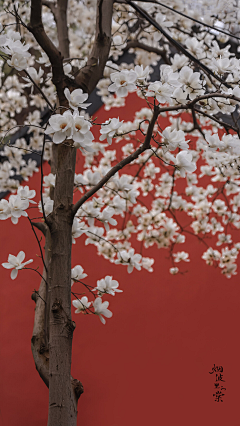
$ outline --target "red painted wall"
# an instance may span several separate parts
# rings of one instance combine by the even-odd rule
[[[111,264],[97,255],[95,247],[84,245],[84,237],[80,237],[74,247],[72,265],[81,264],[88,275],[86,282],[95,286],[97,279],[110,275],[119,281],[123,294],[107,297],[114,315],[104,327],[96,316],[74,315],[77,327],[74,333],[72,375],[82,381],[85,391],[79,402],[78,426],[144,426],[152,424],[166,426],[204,426],[240,426],[239,403],[239,363],[240,351],[239,336],[240,314],[240,292],[238,275],[229,280],[222,276],[219,271],[207,266],[201,258],[203,248],[194,237],[189,238],[186,248],[190,251],[191,262],[187,264],[188,274],[171,277],[168,271],[170,266],[165,250],[148,249],[147,255],[155,258],[154,273],[135,271],[129,276],[125,267]],[[10,271],[1,267],[1,372],[0,423],[5,426],[47,426],[48,391],[36,372],[30,349],[30,342],[33,324],[34,303],[31,299],[31,292],[39,286],[39,278],[34,271],[21,271],[15,281],[10,280]],[[18,225],[13,225],[9,220],[1,222],[1,242],[0,263],[6,262],[9,252],[15,255],[21,250],[25,251],[26,259],[34,258],[33,266],[39,265],[38,248],[27,219],[21,218]],[[222,403],[215,402],[213,397],[215,376],[209,374],[214,363],[223,366],[226,391]],[[132,95],[126,107],[107,113],[102,109],[96,114],[99,123],[111,115],[127,120],[132,118],[134,110],[141,102]],[[41,175],[37,174],[29,181],[30,187],[39,191]],[[48,173],[48,165],[43,170]],[[78,291],[76,283],[74,290]]]

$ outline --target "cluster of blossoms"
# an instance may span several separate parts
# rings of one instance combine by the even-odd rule
[[[99,316],[100,321],[105,325],[106,321],[104,317],[108,318],[112,318],[112,313],[108,308],[110,302],[106,301],[102,302],[102,296],[105,294],[110,294],[114,296],[116,292],[122,292],[122,290],[118,289],[119,283],[110,276],[106,276],[106,277],[102,279],[97,281],[97,287],[92,290],[92,294],[95,296],[93,291],[98,291],[98,297],[95,297],[93,302],[89,302],[87,296],[84,296],[80,299],[73,300],[72,303],[76,309],[75,313],[93,313]],[[83,273],[83,269],[79,264],[72,269],[72,275],[71,273],[73,283],[81,280],[87,276],[87,275]],[[90,311],[92,306],[94,308],[94,312]]]
[[[0,219],[3,220],[10,218],[13,224],[17,224],[20,217],[23,216],[27,216],[26,208],[27,210],[30,203],[36,204],[36,202],[32,200],[36,194],[35,190],[29,190],[28,186],[22,187],[24,186],[19,186],[16,195],[10,195],[9,200],[3,199],[0,200]]]
[[[184,250],[178,250],[178,243],[184,246],[186,234],[190,232],[201,241],[212,235],[211,244],[202,256],[208,265],[218,266],[227,279],[236,274],[238,253],[240,249],[234,230],[240,229],[240,178],[240,141],[237,120],[226,126],[224,115],[235,117],[240,99],[240,59],[230,51],[229,36],[207,31],[203,24],[195,31],[190,20],[183,20],[174,10],[187,13],[187,3],[174,0],[166,3],[173,7],[172,11],[154,3],[144,4],[144,8],[167,33],[213,73],[207,74],[185,54],[173,53],[167,39],[152,25],[135,25],[138,19],[135,14],[130,25],[126,25],[126,12],[132,14],[132,6],[117,4],[113,14],[111,57],[114,62],[108,61],[104,70],[104,77],[98,82],[98,91],[106,110],[123,107],[129,93],[136,92],[140,106],[132,121],[121,120],[121,108],[118,117],[109,118],[99,125],[98,140],[94,142],[94,121],[86,114],[88,94],[79,88],[71,91],[66,87],[64,93],[70,107],[62,113],[52,114],[44,130],[42,119],[47,106],[57,104],[56,91],[51,79],[52,73],[48,56],[41,50],[25,27],[21,35],[10,27],[4,12],[0,17],[0,76],[2,80],[1,99],[2,113],[0,119],[1,135],[4,145],[1,155],[3,160],[0,165],[0,190],[12,192],[9,198],[0,200],[0,220],[10,219],[15,225],[21,216],[27,216],[27,209],[36,193],[27,186],[22,187],[17,176],[26,181],[37,169],[37,163],[26,155],[32,151],[43,154],[43,160],[51,161],[52,144],[71,143],[79,150],[84,161],[83,169],[75,173],[74,188],[80,196],[93,188],[119,163],[136,152],[147,136],[149,125],[157,109],[159,114],[155,121],[148,148],[134,159],[124,171],[114,173],[98,191],[79,208],[73,221],[72,232],[73,245],[81,236],[86,243],[96,245],[98,254],[113,263],[125,266],[129,272],[143,268],[152,273],[154,260],[144,256],[146,248],[154,246],[168,250],[172,261],[171,274],[176,275],[181,272],[180,263],[189,262],[189,254]],[[86,66],[88,52],[94,41],[95,0],[82,2],[73,0],[68,18],[70,45],[70,59],[80,57],[64,64],[63,70],[69,81],[74,80],[75,71]],[[110,318],[112,314],[108,309],[109,301],[102,302],[103,295],[119,293],[118,282],[107,276],[97,282],[95,301],[89,302],[87,296],[72,301],[77,312],[94,312],[104,324],[104,316]],[[208,22],[214,27],[217,17],[230,32],[239,17],[232,1],[230,15],[217,1],[208,6]],[[51,173],[43,178],[44,195],[38,209],[47,216],[53,212],[54,204],[51,193],[56,183],[56,175]],[[4,267],[13,269],[11,277],[16,279],[17,271],[25,267],[23,251],[16,257],[10,255]],[[52,25],[54,17],[45,5],[46,30],[52,41],[57,44],[56,25]],[[5,136],[13,133],[23,121],[27,128],[28,141],[18,134],[13,143]],[[134,54],[133,64],[117,63],[127,46]],[[72,269],[72,284],[86,278],[81,265]],[[158,67],[159,75],[155,80],[149,78],[161,57],[168,59]],[[18,11],[28,21],[29,6],[23,2]],[[180,210],[191,222],[189,227],[182,226],[178,214]],[[13,75],[5,73],[5,63],[14,70]],[[139,254],[134,246],[134,238],[142,246]],[[48,135],[43,149],[44,134]],[[222,245],[221,252],[214,248]],[[184,31],[179,30],[184,24]]]

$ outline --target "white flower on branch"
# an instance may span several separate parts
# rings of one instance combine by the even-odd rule
[[[113,225],[117,225],[117,221],[111,217],[115,214],[115,210],[112,208],[108,206],[101,212],[101,213],[98,218],[102,221],[107,232],[108,230],[109,232],[109,224]]]
[[[221,233],[223,234],[218,234],[218,240],[216,244],[218,246],[222,245],[223,244],[231,244],[232,242],[232,236],[229,234],[225,235],[227,234]]]
[[[173,268],[170,268],[169,272],[173,275],[175,275],[179,272],[179,268],[175,267],[171,267]]]
[[[134,70],[137,75],[137,82],[141,85],[145,84],[148,78],[150,71],[150,70],[149,66],[146,66],[144,70],[143,65],[136,65],[134,69]]]
[[[81,280],[88,276],[88,275],[83,272],[84,271],[81,265],[76,265],[75,267],[71,269],[71,285],[73,285],[75,281],[76,282]]]
[[[7,200],[5,199],[1,199],[0,202],[0,220],[6,220],[11,214],[11,212],[9,204]]]
[[[110,118],[103,124],[101,125],[101,129],[100,131],[101,135],[99,139],[101,141],[105,139],[107,139],[108,144],[111,145],[112,143],[112,139],[116,133],[117,129],[120,127],[123,122],[124,121],[119,121],[119,118]]]
[[[69,102],[69,105],[73,110],[77,110],[79,108],[85,109],[89,107],[92,104],[90,103],[83,103],[88,99],[88,95],[87,93],[83,93],[83,90],[81,89],[77,89],[73,91],[72,90],[71,94],[68,88],[65,88],[64,93],[66,97]]]
[[[178,263],[181,261],[189,262],[191,260],[187,257],[189,257],[189,253],[187,253],[183,251],[182,252],[178,252],[173,254],[174,260],[177,264]]]
[[[158,132],[163,138],[163,142],[167,150],[174,151],[178,147],[184,150],[188,150],[188,142],[190,141],[185,141],[185,133],[181,130],[171,129],[171,126],[167,127],[166,127],[162,133]]]
[[[101,239],[101,238],[104,233],[104,229],[99,227],[90,227],[86,232],[86,234],[88,237],[85,242],[85,245],[98,243]]]
[[[11,58],[7,60],[7,64],[11,67],[16,69],[17,71],[21,71],[27,68],[28,62],[27,63],[27,58],[18,53],[14,53]]]
[[[56,177],[56,175],[51,173],[47,175],[46,174],[43,178],[43,182],[44,180],[43,186],[47,188],[50,187],[55,187]]]
[[[2,266],[7,269],[13,269],[11,272],[11,279],[13,280],[17,277],[18,273],[18,269],[19,270],[23,269],[26,265],[31,263],[32,261],[33,263],[33,259],[31,259],[24,263],[22,263],[25,258],[25,253],[22,251],[20,251],[17,256],[12,256],[14,255],[9,254],[8,259],[8,263],[2,263]]]
[[[35,198],[36,192],[35,190],[29,190],[29,187],[27,186],[19,186],[17,191],[17,195],[19,195],[22,201],[26,200],[30,203],[36,204],[36,202],[30,199]]]
[[[186,176],[186,172],[191,173],[195,171],[197,167],[196,168],[196,163],[192,163],[192,154],[187,151],[181,151],[177,154],[176,158],[171,154],[168,152],[166,156],[166,157],[174,163],[176,167],[179,171],[181,176],[184,177]]]
[[[111,311],[107,309],[109,305],[109,303],[108,301],[102,302],[102,299],[99,297],[95,299],[95,300],[93,303],[94,311],[95,309],[95,314],[99,316],[101,322],[104,324],[106,323],[106,319],[102,317],[104,316],[107,318],[111,318],[113,314],[112,313]]]
[[[193,71],[190,67],[186,66],[184,66],[181,70],[179,74],[179,78],[181,83],[184,84],[184,90],[187,94],[188,92],[189,98],[192,100],[197,96],[201,95],[205,92],[202,88],[204,82],[201,82],[200,77],[200,73],[198,72],[193,72]]]
[[[75,244],[76,242],[76,240],[75,239],[79,237],[86,232],[87,229],[85,223],[80,221],[77,217],[75,217],[73,222],[72,229],[72,243]]]
[[[97,281],[97,287],[93,290],[98,291],[98,295],[101,297],[104,293],[113,295],[114,297],[116,291],[117,292],[122,292],[122,290],[118,289],[119,284],[118,281],[112,279],[112,276],[106,276],[106,277],[102,279]]]
[[[44,72],[41,67],[39,69],[37,73],[37,70],[35,68],[31,67],[30,67],[26,69],[26,70],[31,78],[35,83],[38,87],[43,82],[43,78],[42,77],[44,73]],[[28,83],[24,85],[26,86],[24,87],[30,87],[34,84],[33,83],[29,78],[30,77],[21,77]]]
[[[53,142],[56,144],[62,143],[66,138],[70,137],[72,133],[73,119],[71,112],[68,110],[61,115],[62,114],[56,114],[52,116],[49,120],[49,126],[45,129],[45,134],[53,134]]]
[[[122,70],[124,71],[112,73],[111,72],[110,77],[113,83],[107,89],[111,92],[116,92],[117,97],[126,97],[130,91],[131,92],[132,92],[137,89],[135,83],[137,79],[137,75],[135,71],[131,70],[130,71],[126,70]]]
[[[93,150],[91,146],[92,144],[92,140],[95,138],[90,130],[91,124],[89,121],[85,120],[83,116],[79,116],[77,112],[74,112],[73,117],[73,128],[72,139],[75,141],[74,146],[78,148],[83,148],[87,151],[92,152]]]
[[[76,308],[75,313],[80,313],[80,312],[84,313],[84,311],[90,307],[92,302],[88,302],[88,300],[87,296],[83,296],[81,299],[77,299],[72,301],[72,305]]]
[[[142,257],[140,254],[134,254],[135,251],[132,247],[129,251],[125,250],[122,250],[117,254],[118,258],[115,262],[117,264],[129,265],[127,270],[129,274],[130,273],[133,271],[134,267],[138,270],[141,270],[141,264],[140,264]]]
[[[19,195],[11,195],[9,198],[9,203],[11,218],[11,220],[13,224],[17,224],[20,217],[23,216],[27,217],[28,216],[26,212],[25,211],[29,206],[29,201],[25,199],[23,201]]]
[[[154,83],[150,83],[148,89],[148,93],[147,91],[146,96],[156,97],[157,101],[161,104],[163,104],[170,101],[170,99],[172,95],[174,89],[168,84],[166,83],[163,84],[159,81],[155,81]]]

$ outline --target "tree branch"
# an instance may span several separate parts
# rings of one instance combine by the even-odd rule
[[[127,45],[124,50],[125,51],[129,50],[131,48],[137,48],[150,52],[155,53],[163,58],[164,60],[167,64],[172,64],[166,54],[166,52],[164,49],[160,49],[155,47],[149,46],[136,40],[132,40],[127,43]]]
[[[63,57],[60,52],[52,42],[47,35],[44,29],[42,21],[42,0],[31,0],[31,9],[30,24],[28,25],[28,29],[33,35],[40,46],[48,56],[52,67],[53,78],[52,79],[53,83],[56,87],[59,100],[60,104],[65,101],[65,97],[63,91],[66,86],[66,82],[67,78],[64,73],[63,68]]]
[[[69,49],[69,43],[70,45],[68,34],[67,18],[67,14],[68,0],[58,0],[57,3],[58,4],[56,14],[56,20],[58,37],[59,45],[59,49],[64,58],[68,58],[70,56]]]
[[[88,59],[86,66],[81,69],[75,78],[77,85],[83,89],[83,91],[90,94],[94,89],[99,81],[102,77],[106,62],[107,62],[111,45],[111,32],[112,20],[113,4],[113,0],[98,0],[97,12],[96,25],[96,31],[94,44],[91,52]]]
[[[32,226],[33,226],[38,229],[42,232],[45,237],[46,235],[47,229],[48,229],[47,225],[43,222],[31,222]]]
[[[152,136],[153,128],[159,114],[159,108],[155,107],[152,118],[149,124],[146,136],[143,144],[133,153],[121,161],[110,170],[103,178],[100,182],[85,194],[83,196],[72,208],[72,221],[75,215],[80,207],[106,183],[110,180],[109,179],[125,166],[135,160],[142,153],[146,150],[150,148],[150,144]]]
[[[128,4],[157,29],[158,29],[171,44],[177,48],[177,50],[181,52],[186,56],[205,72],[208,75],[210,75],[220,82],[226,86],[226,87],[231,88],[231,85],[230,85],[224,81],[216,74],[199,60],[196,58],[189,52],[178,42],[174,39],[155,21],[146,11],[130,0],[126,0],[127,4]]]

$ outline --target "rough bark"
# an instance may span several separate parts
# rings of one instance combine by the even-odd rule
[[[83,390],[82,384],[71,377],[72,339],[75,325],[71,318],[71,268],[72,224],[73,218],[72,207],[74,179],[76,156],[76,150],[72,145],[72,141],[67,140],[62,144],[53,146],[51,165],[52,173],[56,174],[56,181],[54,190],[50,195],[54,201],[53,212],[47,218],[48,231],[46,237],[46,247],[48,259],[47,266],[47,289],[46,282],[42,280],[39,296],[36,300],[36,307],[34,331],[32,341],[33,354],[37,369],[41,377],[49,388],[49,405],[48,426],[76,426],[77,416],[77,401]],[[67,0],[58,0],[58,6],[61,4],[65,11],[57,11],[56,16],[65,13],[62,24],[65,29],[61,33],[62,43],[58,51],[45,32],[42,20],[42,0],[31,0],[31,16],[29,28],[39,44],[48,56],[52,66],[53,80],[57,90],[58,104],[68,108],[68,103],[64,95],[64,88],[68,87],[71,91],[76,85],[83,88],[85,92],[91,93],[102,76],[105,65],[108,58],[111,42],[111,29],[113,0],[98,0],[97,24],[95,42],[86,67],[79,73],[75,83],[63,74],[63,56],[69,56],[68,50],[68,41],[66,36],[67,26],[66,16]]]
[[[52,13],[57,27],[57,31],[59,46],[59,50],[64,58],[69,58],[69,42],[68,33],[67,18],[67,14],[68,0],[58,0],[57,4],[47,0],[42,0],[42,4],[50,9]]]
[[[64,58],[69,58],[70,54],[69,53],[69,42],[68,33],[67,18],[67,14],[68,0],[58,0],[57,10],[56,21],[57,26],[57,30],[59,45],[59,49]]]
[[[46,385],[48,386],[49,382],[49,355],[47,346],[46,341],[46,311],[47,289],[47,273],[45,267],[42,276],[43,276],[38,292],[33,293],[33,299],[36,303],[35,311],[33,332],[31,342],[31,347],[36,368],[40,376]],[[50,234],[48,229],[46,233],[45,248],[45,264],[48,269],[50,250]]]
[[[72,338],[75,325],[71,318],[71,258],[72,236],[72,219],[71,215],[73,191],[76,151],[70,143],[57,146],[56,177],[56,181],[54,193],[54,209],[49,219],[52,246],[49,267],[49,299],[50,303],[49,322],[49,409],[48,426],[75,426],[77,418],[77,396],[72,387],[71,376]]]
[[[111,43],[111,32],[112,22],[113,4],[113,0],[98,0],[97,7],[96,29],[95,38],[94,44],[87,63],[85,67],[79,72],[75,79],[78,86],[82,88],[85,93],[91,93],[95,88],[98,82],[102,77],[105,66],[108,59]]]

